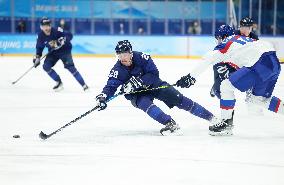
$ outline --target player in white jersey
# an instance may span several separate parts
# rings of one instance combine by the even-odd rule
[[[210,135],[232,135],[234,108],[236,102],[234,92],[236,89],[242,92],[252,89],[252,94],[250,101],[257,105],[277,113],[284,114],[284,104],[279,98],[271,96],[280,73],[281,67],[274,48],[273,48],[272,44],[261,40],[256,41],[248,37],[238,35],[234,35],[234,29],[228,25],[222,25],[215,33],[215,38],[218,40],[218,44],[213,51],[208,52],[203,58],[204,59],[203,63],[196,68],[189,74],[177,81],[177,86],[184,88],[188,88],[195,83],[197,77],[211,65],[224,61],[228,61],[235,65],[238,70],[230,75],[229,78],[222,81],[220,89],[221,93],[220,105],[222,121],[209,127]]]

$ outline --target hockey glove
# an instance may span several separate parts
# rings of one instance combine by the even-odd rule
[[[40,64],[40,57],[41,56],[37,55],[35,56],[34,56],[33,60],[34,66],[35,68],[39,66]]]
[[[181,77],[181,79],[176,82],[177,87],[185,88],[189,88],[191,86],[195,84],[196,80],[196,79],[189,74],[188,75]]]
[[[57,45],[58,45],[57,49],[58,49],[64,45],[66,41],[66,37],[60,37],[57,41]],[[55,49],[56,49],[56,48],[55,47]]]
[[[144,87],[143,82],[139,77],[135,77],[133,76],[122,86],[121,91],[122,92],[126,94],[132,93]]]
[[[97,94],[96,99],[98,110],[99,111],[106,109],[107,105],[106,98],[107,97],[106,94],[102,93],[98,95]]]

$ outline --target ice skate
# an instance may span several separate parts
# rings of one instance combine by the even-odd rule
[[[216,136],[222,136],[229,135],[233,135],[233,117],[234,113],[233,111],[232,117],[229,119],[224,119],[220,121],[216,121],[216,119],[214,120],[215,122],[216,123],[210,126],[209,127],[209,135]]]
[[[174,135],[178,135],[181,133],[176,131],[180,130],[180,128],[178,124],[172,119],[165,125],[165,127],[160,130],[160,133],[163,135],[167,135],[175,133],[174,134]]]
[[[83,89],[85,92],[89,92],[90,90],[89,86],[86,85],[86,83],[83,87]]]
[[[63,85],[62,81],[58,81],[60,82],[57,82],[55,86],[54,85],[53,89],[55,92],[61,92],[59,91],[63,90]]]

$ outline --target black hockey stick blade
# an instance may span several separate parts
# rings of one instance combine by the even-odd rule
[[[39,137],[43,140],[44,140],[50,137],[51,136],[47,135],[41,131],[39,135]]]

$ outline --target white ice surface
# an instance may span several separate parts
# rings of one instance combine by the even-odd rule
[[[14,86],[10,83],[31,66],[31,57],[0,57],[0,185],[60,185],[64,184],[105,185],[226,185],[284,185],[284,116],[266,112],[264,116],[258,117],[248,115],[244,101],[244,95],[237,93],[238,101],[236,107],[234,137],[213,137],[208,135],[208,123],[182,110],[175,108],[170,110],[161,102],[155,101],[165,112],[170,114],[182,128],[183,136],[162,137],[159,133],[161,126],[141,111],[132,107],[122,96],[110,102],[106,111],[94,112],[61,132],[44,141],[39,140],[38,134],[41,130],[50,133],[95,106],[94,98],[101,90],[105,83],[110,69],[114,63],[114,58],[75,58],[76,66],[92,89],[86,94],[59,61],[55,68],[60,75],[64,84],[64,91],[57,93],[52,91],[53,82],[40,67],[33,70]],[[204,106],[215,114],[219,116],[218,100],[210,97],[209,92],[212,82],[212,73],[210,69],[199,80],[196,85],[189,89],[179,89],[182,93]],[[156,63],[160,71],[161,78],[172,83],[190,71],[200,61],[155,59]],[[284,99],[284,82],[283,71],[273,94]],[[22,137],[18,139],[13,138],[13,134],[18,134]]]

